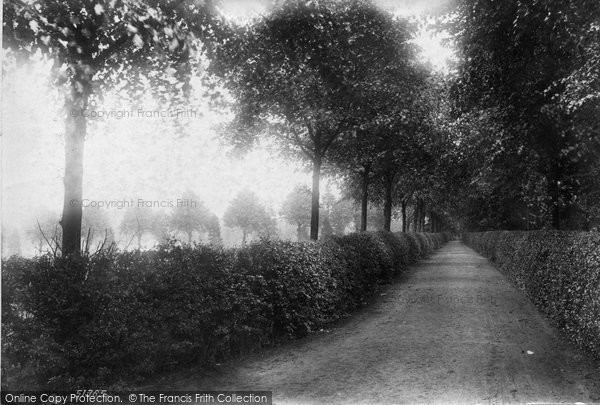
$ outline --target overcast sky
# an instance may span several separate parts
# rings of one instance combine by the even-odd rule
[[[165,201],[177,200],[186,190],[194,190],[217,216],[222,216],[230,200],[244,188],[258,189],[265,202],[277,213],[285,196],[297,183],[310,184],[310,175],[299,165],[283,161],[267,148],[259,147],[241,160],[226,158],[226,151],[218,142],[214,126],[228,118],[217,114],[209,113],[200,105],[194,107],[199,115],[188,122],[193,129],[188,136],[177,138],[161,127],[160,119],[135,118],[102,120],[98,125],[91,125],[85,147],[84,168],[84,198],[93,201],[112,201],[138,199]],[[64,163],[64,114],[61,110],[62,102],[48,90],[49,66],[39,63],[16,71],[9,68],[2,84],[2,217],[4,229],[16,229],[23,234],[26,229],[34,226],[36,216],[47,210],[60,214],[62,208],[63,192],[62,180]],[[423,57],[442,71],[451,52],[441,44],[439,37],[423,31],[415,41],[424,48]],[[425,15],[438,9],[446,1],[378,0],[380,4],[398,14],[416,14]],[[223,3],[223,11],[237,18],[266,12],[269,0],[228,0]],[[123,211],[112,208],[106,213],[114,219],[116,225]],[[136,110],[142,106],[122,106],[127,110]],[[119,103],[115,102],[108,108],[113,108]]]

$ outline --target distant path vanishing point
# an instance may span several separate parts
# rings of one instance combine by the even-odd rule
[[[429,258],[410,268],[399,281],[385,290],[379,300],[333,328],[305,339],[262,351],[241,361],[232,361],[211,372],[189,371],[168,375],[150,387],[157,389],[203,390],[273,390],[274,404],[372,404],[479,403],[484,404],[542,402],[569,402],[600,403],[600,366],[565,342],[564,338],[522,294],[487,260],[460,242],[454,240],[437,251]]]

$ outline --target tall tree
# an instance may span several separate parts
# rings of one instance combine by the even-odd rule
[[[377,73],[398,65],[398,61],[409,63],[408,28],[369,2],[348,0],[344,1],[284,1],[270,14],[249,29],[240,42],[243,46],[226,50],[224,59],[229,66],[228,81],[231,90],[238,101],[236,123],[243,128],[254,127],[257,131],[271,128],[267,132],[279,140],[287,151],[301,156],[311,163],[313,173],[310,235],[313,240],[318,239],[321,168],[334,144],[349,133],[356,124],[355,113],[368,104],[361,99],[377,85]],[[249,144],[248,131],[232,131],[236,144]]]
[[[64,201],[61,223],[62,229],[62,254],[80,253],[82,212],[84,143],[88,124],[85,112],[96,101],[101,91],[116,85],[124,85],[133,92],[139,91],[145,79],[149,81],[158,96],[164,98],[166,93],[176,94],[187,91],[187,86],[180,87],[165,71],[173,71],[184,82],[193,64],[183,63],[195,55],[194,36],[191,32],[203,32],[211,19],[212,2],[206,1],[200,6],[187,1],[93,0],[36,0],[30,1],[8,0],[3,3],[3,45],[22,57],[40,52],[54,61],[58,85],[65,90],[65,156]]]

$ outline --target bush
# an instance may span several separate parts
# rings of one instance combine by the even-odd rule
[[[529,296],[535,305],[549,317],[553,324],[564,330],[573,341],[596,357],[600,359],[600,234],[585,232],[539,231],[535,232],[496,232],[472,233],[464,235],[465,242],[479,252],[495,261],[501,271],[507,274],[512,281]]]
[[[136,384],[155,372],[192,363],[206,366],[282,340],[301,337],[343,316],[365,303],[381,284],[388,282],[412,262],[447,240],[447,235],[413,235],[382,233],[363,233],[331,238],[323,243],[298,243],[263,240],[238,249],[225,249],[212,246],[165,244],[153,251],[114,252],[85,257],[57,258],[46,256],[29,259],[15,257],[5,260],[2,271],[2,386],[11,389],[70,389],[94,386],[121,388],[128,384]]]

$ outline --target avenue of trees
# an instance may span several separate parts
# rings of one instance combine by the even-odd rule
[[[446,21],[446,27],[452,32],[460,57],[459,67],[450,92],[456,134],[463,148],[459,162],[467,174],[463,201],[456,209],[469,229],[598,229],[600,220],[600,2],[584,0],[561,2],[547,0],[515,0],[496,2],[460,0],[456,9]]]
[[[275,141],[283,155],[312,171],[312,188],[297,187],[275,214],[260,204],[259,190],[246,190],[233,200],[222,219],[226,227],[241,229],[243,244],[251,234],[267,236],[277,234],[276,216],[295,227],[298,240],[343,232],[353,221],[360,232],[369,229],[369,222],[389,232],[394,219],[400,220],[403,231],[421,231],[507,229],[596,229],[600,221],[600,4],[596,1],[507,0],[500,2],[461,0],[436,26],[451,33],[457,53],[456,69],[447,76],[435,74],[421,62],[413,41],[416,25],[382,10],[369,0],[281,1],[265,15],[241,26],[222,18],[212,1],[73,0],[35,1],[6,0],[3,6],[5,56],[21,61],[38,52],[55,62],[55,86],[65,94],[65,190],[60,232],[49,232],[60,239],[61,254],[79,253],[88,227],[80,205],[70,203],[82,200],[83,152],[88,122],[82,114],[72,114],[101,101],[102,93],[116,90],[132,99],[148,93],[166,105],[190,101],[191,78],[197,74],[229,96],[214,98],[216,108],[229,107],[235,116],[224,131],[224,137],[237,151],[247,151],[263,137]],[[221,239],[220,220],[203,205],[192,210],[179,209],[159,219],[146,212],[126,212],[119,229],[140,247],[143,235],[151,233],[158,241],[174,235],[190,243],[200,233],[216,244]],[[344,193],[340,200],[321,193],[322,175],[336,180]],[[103,238],[114,241],[114,235],[104,232]]]

